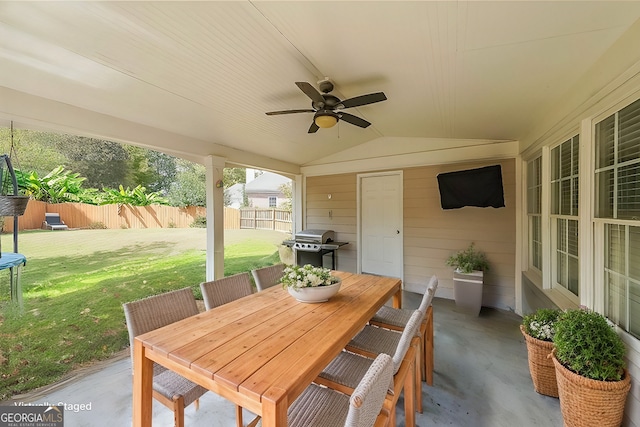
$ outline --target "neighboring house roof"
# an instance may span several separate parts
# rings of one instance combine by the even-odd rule
[[[291,180],[281,175],[269,172],[265,172],[253,180],[245,185],[245,191],[248,195],[262,193],[262,194],[267,193],[279,194],[281,193],[280,189],[281,185],[291,182]]]

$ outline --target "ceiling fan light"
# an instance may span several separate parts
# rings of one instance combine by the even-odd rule
[[[330,115],[319,115],[315,117],[315,124],[320,128],[330,128],[336,125],[337,121],[337,117]]]

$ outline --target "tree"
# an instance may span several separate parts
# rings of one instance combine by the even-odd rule
[[[124,146],[128,154],[129,158],[132,177],[132,181],[136,184],[144,187],[153,192],[160,192],[166,194],[175,178],[176,174],[176,158],[160,152],[139,147],[133,146]]]
[[[223,182],[224,188],[228,188],[237,183],[246,183],[246,169],[242,168],[224,168],[223,173]]]
[[[291,182],[283,184],[279,187],[279,189],[285,197],[285,201],[284,201],[280,204],[279,208],[287,211],[290,212],[292,211],[292,186]]]
[[[147,187],[150,191],[154,191],[166,194],[174,181],[177,173],[177,163],[178,159],[167,154],[152,150],[146,150],[147,154],[148,164],[154,172],[154,179],[150,182],[147,183]]]
[[[171,186],[167,195],[169,202],[172,206],[206,206],[206,191],[205,189],[206,171],[204,166],[184,160],[178,158],[177,163],[177,171],[175,179]]]
[[[24,172],[25,177],[34,172],[36,178],[47,175],[59,166],[64,170],[72,170],[79,176],[83,177],[86,188],[81,191],[90,201],[100,196],[102,188],[106,190],[123,187],[125,189],[143,187],[152,193],[157,193],[167,197],[172,205],[179,206],[191,205],[202,206],[206,205],[205,176],[205,167],[187,161],[178,159],[160,152],[135,146],[124,145],[120,143],[73,135],[25,130],[14,130],[14,146],[20,160],[16,167]],[[226,190],[237,183],[245,184],[247,171],[243,168],[223,168],[223,185]],[[8,154],[11,146],[10,128],[0,128],[0,148]],[[226,204],[229,200],[229,195],[225,192]],[[258,176],[263,171],[255,171]]]
[[[135,184],[129,155],[126,149],[119,143],[71,135],[67,135],[56,140],[56,148],[67,156],[67,167],[86,177],[86,186],[99,188],[106,187],[117,187],[121,185],[130,186]]]
[[[24,171],[34,171],[41,175],[45,175],[56,167],[65,164],[66,157],[56,149],[55,140],[58,136],[57,134],[19,129],[14,129],[14,136],[13,138],[15,153],[10,153],[11,141],[11,134],[9,128],[0,128],[0,149],[3,154],[11,154],[11,159],[14,167]]]

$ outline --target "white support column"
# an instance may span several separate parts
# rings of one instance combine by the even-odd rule
[[[224,189],[222,185],[223,175],[223,171],[226,162],[226,158],[214,156],[208,156],[205,161],[206,171],[206,216],[207,220],[206,269],[206,280],[209,281],[224,277]]]
[[[524,209],[524,197],[526,194],[526,180],[523,174],[526,169],[521,156],[517,156],[515,160],[515,168],[516,200],[515,204],[516,218],[516,235],[515,268],[515,312],[520,315],[523,315],[522,291],[523,251],[524,242],[527,242],[523,230],[524,219],[526,216],[526,212]]]
[[[293,212],[293,216],[292,233],[294,236],[296,232],[303,230],[305,221],[303,221],[305,211],[304,207],[305,203],[304,198],[305,190],[304,192],[305,181],[303,175],[297,175],[292,179],[293,189],[293,207],[292,205]]]
[[[542,186],[541,197],[541,212],[542,244],[542,267],[543,289],[552,289],[552,267],[551,222],[550,216],[551,214],[551,187],[550,182],[551,172],[550,149],[548,145],[542,148],[541,182]]]
[[[593,286],[601,280],[596,279],[596,272],[605,270],[595,270],[594,253],[594,242],[599,240],[594,238],[594,226],[593,221],[594,215],[592,194],[594,194],[593,167],[593,149],[592,120],[588,118],[581,121],[579,148],[579,204],[578,208],[579,222],[579,245],[578,249],[579,263],[579,294],[580,304],[584,305],[601,313],[604,311],[604,286],[597,288]],[[603,245],[595,247],[604,247],[603,242],[599,242]]]

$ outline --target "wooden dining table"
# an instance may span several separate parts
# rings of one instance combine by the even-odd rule
[[[333,272],[343,280],[339,292],[327,302],[313,304],[298,302],[280,286],[275,286],[172,324],[138,336],[134,341],[133,425],[143,427],[152,425],[152,399],[153,361],[168,368],[228,400],[261,416],[263,427],[283,427],[287,425],[287,408],[359,331],[382,305],[392,299],[394,307],[401,307],[401,279],[343,272]]]

